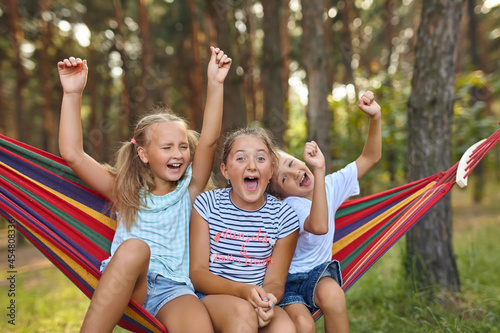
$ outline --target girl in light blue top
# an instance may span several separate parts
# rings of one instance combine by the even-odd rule
[[[189,130],[184,120],[168,112],[149,115],[141,119],[134,130],[132,141],[123,144],[118,153],[116,164],[112,167],[101,165],[83,151],[81,118],[80,113],[82,93],[85,86],[88,70],[86,61],[72,57],[59,62],[58,69],[64,92],[61,111],[59,147],[62,156],[73,170],[84,182],[111,201],[117,214],[118,225],[111,248],[111,257],[101,263],[103,274],[96,288],[80,332],[111,332],[123,314],[131,297],[140,304],[172,332],[212,332],[212,324],[205,308],[195,295],[189,277],[189,249],[188,238],[189,224],[193,201],[204,189],[210,177],[216,145],[220,132],[222,117],[223,83],[232,62],[220,49],[211,47],[211,57],[208,67],[207,97],[202,131],[196,148],[197,136]],[[194,316],[197,320],[185,320]]]

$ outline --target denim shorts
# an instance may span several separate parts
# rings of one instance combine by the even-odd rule
[[[153,272],[148,272],[147,277],[147,296],[143,307],[151,314],[155,317],[159,311],[165,304],[178,297],[186,295],[192,295],[196,297],[193,288],[185,283],[174,281],[163,276],[163,275]],[[102,261],[100,269],[103,273],[109,263],[109,259]]]
[[[143,307],[154,316],[156,316],[160,309],[166,304],[176,298],[181,296],[188,295],[196,296],[192,287],[186,284],[186,283],[174,281],[154,272],[148,272],[147,281],[147,297]]]
[[[282,307],[296,303],[301,303],[305,305],[311,313],[311,314],[318,310],[319,308],[314,301],[315,290],[319,280],[323,277],[330,277],[339,283],[340,287],[343,284],[342,279],[340,264],[336,259],[319,265],[307,272],[288,274],[286,282],[284,295],[282,300],[277,304]]]

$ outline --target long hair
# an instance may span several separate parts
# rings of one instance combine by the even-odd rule
[[[227,164],[227,160],[237,138],[248,135],[254,136],[261,140],[265,145],[268,149],[271,157],[272,163],[276,166],[278,161],[277,150],[276,146],[273,141],[272,136],[267,130],[257,127],[244,127],[233,132],[228,135],[225,141],[223,146],[221,159],[222,163]],[[225,186],[228,187],[229,185]]]
[[[149,189],[155,187],[153,176],[148,166],[143,163],[138,154],[137,147],[147,147],[151,139],[151,129],[153,125],[165,122],[176,122],[183,126],[186,130],[189,145],[191,162],[198,142],[199,135],[195,131],[189,130],[185,120],[169,112],[164,112],[151,114],[144,117],[138,122],[133,132],[133,140],[122,144],[121,148],[118,150],[115,167],[110,170],[115,175],[114,191],[113,210],[119,213],[122,220],[128,231],[135,221],[138,210],[146,207],[145,196],[141,195],[142,192],[147,195],[149,193]]]

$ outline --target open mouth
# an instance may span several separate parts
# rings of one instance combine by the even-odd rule
[[[259,184],[259,179],[255,177],[245,177],[244,180],[245,188],[250,191],[253,191],[257,189]]]
[[[180,168],[182,164],[178,163],[176,164],[168,164],[167,167],[172,170],[176,170],[180,169]]]
[[[299,185],[302,187],[306,187],[310,185],[311,181],[310,177],[306,174],[308,173],[304,173],[304,174],[301,180]]]

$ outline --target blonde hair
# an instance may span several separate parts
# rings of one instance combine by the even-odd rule
[[[244,127],[229,134],[226,139],[223,146],[221,159],[222,163],[227,164],[227,160],[230,153],[233,147],[235,142],[239,137],[248,135],[257,137],[259,139],[265,144],[269,151],[273,165],[277,165],[278,159],[276,146],[272,138],[272,136],[267,130],[257,127]]]
[[[199,137],[198,133],[189,129],[186,121],[167,110],[161,110],[163,112],[147,115],[138,122],[133,132],[133,140],[128,142],[123,143],[121,147],[118,151],[115,166],[109,170],[115,177],[114,190],[113,211],[118,213],[127,230],[134,224],[138,210],[146,208],[145,197],[141,195],[141,191],[146,194],[149,194],[149,189],[155,187],[153,176],[148,166],[143,163],[140,158],[137,151],[137,147],[146,147],[149,143],[151,139],[151,129],[154,125],[165,122],[174,122],[179,124],[186,129],[190,153],[191,162],[192,161]]]

